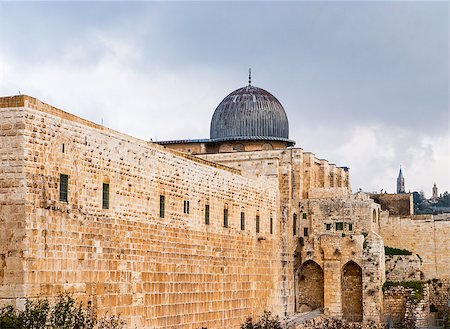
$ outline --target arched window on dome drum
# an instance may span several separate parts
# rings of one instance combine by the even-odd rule
[[[245,151],[245,146],[243,144],[239,143],[237,145],[236,143],[233,147],[233,150],[240,152]]]
[[[268,143],[266,143],[262,145],[262,150],[272,150],[273,148],[272,144]]]

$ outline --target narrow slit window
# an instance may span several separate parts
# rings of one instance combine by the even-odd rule
[[[273,219],[271,216],[270,221],[270,234],[273,234]]]
[[[165,197],[164,195],[160,195],[160,218],[164,218],[165,216]]]
[[[210,224],[210,208],[209,204],[206,204],[205,207],[205,224],[208,225]]]
[[[67,202],[68,202],[68,180],[69,176],[65,174],[60,174],[60,201]]]
[[[65,153],[65,145],[66,144],[62,143],[62,153]]]
[[[348,226],[348,230],[351,231],[353,230],[353,224],[349,223]]]
[[[241,230],[245,230],[245,213],[243,212],[241,212],[240,222],[241,224]]]
[[[293,216],[293,235],[296,236],[297,234],[297,216],[295,213]]]
[[[304,229],[304,237],[308,237],[309,233],[309,230],[306,226]]]
[[[331,230],[331,223],[326,223],[326,230],[329,230],[327,231]]]
[[[228,209],[226,208],[224,208],[223,221],[223,226],[226,228],[228,228]]]
[[[256,233],[259,233],[260,231],[260,216],[258,215],[256,215]]]
[[[109,183],[103,183],[102,194],[102,208],[105,209],[109,209]]]
[[[190,201],[186,200],[184,202],[184,208],[183,212],[186,214],[189,214],[189,202]]]

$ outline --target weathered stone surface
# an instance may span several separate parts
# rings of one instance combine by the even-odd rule
[[[281,265],[277,246],[280,232],[277,202],[277,186],[271,181],[263,178],[256,180],[241,176],[238,171],[132,138],[73,116],[24,96],[14,100],[24,107],[0,109],[1,135],[0,235],[0,303],[20,303],[20,297],[53,297],[63,290],[73,292],[77,298],[92,300],[100,313],[121,314],[132,328],[196,328],[203,325],[211,328],[238,327],[248,314],[259,315],[265,309],[280,313],[273,305],[280,305],[278,281]],[[60,174],[69,175],[68,202],[60,201]],[[105,181],[110,185],[109,209],[102,209],[102,185]],[[240,230],[239,215],[243,209],[248,219],[245,230]],[[165,195],[165,217],[160,219],[160,195]],[[228,207],[229,219],[228,229],[223,226],[223,208]],[[210,225],[205,224],[205,204],[210,206]],[[256,214],[260,217],[260,234],[256,234]],[[184,213],[184,201],[190,201],[189,213]],[[274,218],[272,235],[269,231],[269,218]]]
[[[390,216],[385,212],[383,212],[379,223],[379,231],[387,246],[409,250],[414,254],[418,254],[422,261],[421,268],[424,280],[436,278],[443,279],[450,279],[450,241],[448,237],[450,236],[450,214],[422,216],[407,216],[403,217],[395,216]]]

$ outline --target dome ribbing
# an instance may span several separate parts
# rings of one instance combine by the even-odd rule
[[[285,141],[292,145],[294,143],[289,140],[289,128],[287,116],[280,102],[271,94],[263,89],[249,85],[245,87],[235,90],[223,99],[214,112],[211,122],[210,135],[211,140],[259,140],[263,139]]]

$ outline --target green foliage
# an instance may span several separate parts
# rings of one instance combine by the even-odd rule
[[[0,308],[0,329],[40,329],[44,328],[59,329],[93,329],[97,323],[96,314],[93,308],[89,304],[85,309],[81,303],[78,305],[72,296],[68,294],[61,294],[51,308],[49,301],[46,299],[36,301],[26,300],[24,311],[17,311],[11,306]],[[104,326],[104,329],[116,329],[124,328],[119,326],[113,327]]]
[[[25,306],[25,310],[20,313],[18,317],[23,328],[32,329],[37,329],[44,328],[46,324],[48,315],[49,314],[50,306],[48,300],[44,299],[45,300],[40,300],[36,301],[26,300]]]
[[[410,300],[414,302],[417,301],[421,300],[423,297],[423,290],[425,282],[421,281],[386,281],[383,286],[383,291],[387,290],[389,287],[393,287],[402,286],[406,288],[411,289],[413,290],[411,295],[410,296]]]
[[[126,322],[118,316],[112,315],[114,316],[109,316],[105,315],[99,320],[99,324],[98,328],[101,329],[121,329],[125,328]]]
[[[0,308],[0,328],[3,329],[12,329],[21,328],[20,320],[19,319],[14,308],[11,305]]]
[[[280,321],[278,317],[279,316],[273,317],[271,314],[271,312],[265,311],[264,312],[258,320],[254,324],[252,317],[248,317],[245,322],[241,325],[240,329],[282,329]]]
[[[76,302],[72,296],[66,293],[59,295],[58,299],[52,309],[50,319],[50,323],[52,328],[64,329],[91,329],[95,326],[96,322],[95,313],[93,309],[89,306],[84,310],[82,303],[76,306]]]
[[[443,328],[450,328],[450,311],[446,311],[448,312],[444,313],[443,318]]]
[[[412,252],[408,250],[404,249],[400,249],[387,246],[385,246],[385,255],[412,255]]]

